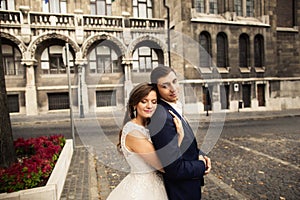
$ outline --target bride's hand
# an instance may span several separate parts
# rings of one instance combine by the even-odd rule
[[[169,111],[173,117],[173,120],[177,130],[178,136],[178,145],[180,146],[181,143],[184,137],[184,131],[183,129],[181,120],[179,119],[177,115],[170,110]]]

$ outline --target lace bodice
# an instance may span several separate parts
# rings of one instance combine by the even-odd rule
[[[132,122],[127,122],[123,128],[121,139],[121,148],[126,159],[131,169],[131,171],[109,195],[107,200],[142,200],[168,200],[168,199],[162,179],[162,177],[158,174],[154,168],[153,168],[142,159],[139,154],[133,152],[128,149],[125,144],[125,140],[128,134],[138,137],[142,138],[146,138],[150,141],[150,137],[148,129]]]
[[[149,130],[142,126],[137,124],[130,121],[128,122],[127,122],[123,128],[121,138],[121,148],[125,157],[125,158],[129,165],[131,169],[131,173],[147,173],[155,171],[155,169],[144,161],[138,154],[131,151],[126,147],[125,142],[126,136],[133,133],[135,134],[137,133],[151,141],[150,137]]]

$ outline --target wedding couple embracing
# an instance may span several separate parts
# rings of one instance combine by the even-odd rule
[[[119,147],[130,167],[130,172],[110,194],[108,200],[201,200],[201,188],[204,184],[204,176],[210,172],[211,168],[211,161],[198,147],[194,134],[189,124],[182,114],[182,106],[178,100],[180,89],[176,73],[172,68],[165,66],[157,66],[151,73],[151,83],[142,83],[133,88],[130,94],[124,121],[124,126],[120,132],[119,143]]]

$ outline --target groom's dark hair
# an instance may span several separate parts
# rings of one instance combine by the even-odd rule
[[[159,66],[155,68],[154,68],[151,73],[150,78],[152,84],[157,84],[159,78],[167,76],[170,72],[174,72],[176,74],[174,70],[171,68],[167,66]]]

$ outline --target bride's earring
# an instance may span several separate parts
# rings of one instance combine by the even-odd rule
[[[137,116],[137,111],[135,107],[134,110],[133,114],[136,119]]]

